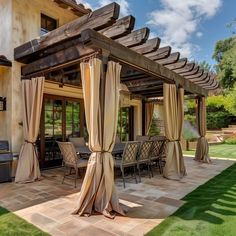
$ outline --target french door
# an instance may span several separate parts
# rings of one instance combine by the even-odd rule
[[[84,136],[84,109],[83,100],[57,96],[49,95],[45,94],[44,96],[40,126],[39,138],[37,142],[40,155],[39,159],[40,165],[43,168],[61,165],[62,161],[57,141],[68,141],[69,137],[80,137]]]
[[[118,121],[117,134],[121,141],[127,141],[132,140],[134,139],[133,135],[134,121],[134,107],[132,106],[130,107],[124,107],[120,108],[118,115]]]

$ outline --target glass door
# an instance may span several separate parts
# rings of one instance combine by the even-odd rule
[[[126,141],[133,140],[133,117],[134,111],[133,113],[133,108],[132,106],[130,107],[124,107],[120,108],[118,116],[118,121],[117,134],[119,137],[121,141]]]
[[[40,159],[39,159],[41,167],[45,168],[46,167],[57,166],[61,165],[62,161],[60,151],[58,146],[57,141],[68,141],[69,137],[79,137],[83,136],[84,124],[84,113],[83,104],[82,100],[63,97],[58,97],[49,95],[45,95],[44,98],[41,118],[40,131],[38,142],[38,147],[40,155]]]

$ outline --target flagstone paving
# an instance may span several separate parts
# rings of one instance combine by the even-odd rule
[[[5,183],[0,185],[0,206],[4,207],[33,224],[52,235],[59,236],[95,236],[109,236],[129,236],[133,235],[138,236],[144,235],[167,217],[174,212],[184,203],[181,198],[225,169],[235,162],[227,160],[213,160],[213,164],[205,164],[196,162],[189,158],[185,158],[185,162],[188,175],[180,181],[175,181],[164,179],[156,170],[154,177],[150,179],[148,177],[142,177],[142,182],[136,185],[133,179],[127,180],[126,188],[124,190],[121,178],[116,178],[116,184],[120,199],[120,201],[127,212],[127,217],[118,216],[113,220],[106,218],[101,215],[93,215],[89,217],[81,217],[71,214],[76,205],[82,181],[80,180],[77,188],[73,188],[73,180],[66,180],[65,184],[61,184],[61,181],[63,173],[61,168],[47,170],[42,172],[43,179],[37,182],[25,184]]]

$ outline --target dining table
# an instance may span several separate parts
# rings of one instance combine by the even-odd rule
[[[126,143],[124,142],[120,142],[122,143],[117,143],[115,144],[113,149],[112,152],[111,152],[114,157],[121,156],[124,150],[125,146]],[[76,147],[75,147],[77,154],[81,156],[82,157],[89,157],[92,152],[91,151],[88,146],[78,146]]]

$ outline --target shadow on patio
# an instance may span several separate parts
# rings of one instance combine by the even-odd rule
[[[94,215],[90,217],[80,217],[77,215],[71,215],[71,213],[76,206],[79,190],[80,192],[81,181],[78,181],[78,187],[74,189],[73,184],[73,180],[66,180],[65,184],[61,184],[63,173],[61,168],[47,170],[42,172],[43,180],[34,183],[22,184],[9,183],[1,184],[0,201],[0,205],[12,211],[16,214],[45,231],[53,235],[79,235],[84,235],[88,236],[96,233],[96,236],[101,235],[142,235],[150,230],[168,216],[177,210],[184,202],[182,198],[187,194],[219,173],[226,168],[230,166],[233,162],[225,160],[214,160],[212,165],[203,164],[193,161],[192,158],[185,158],[188,175],[180,181],[173,181],[165,179],[156,171],[154,173],[154,178],[149,179],[148,176],[142,178],[142,182],[136,185],[133,179],[127,181],[126,188],[123,188],[122,179],[118,178],[115,180],[121,203],[127,211],[128,209],[127,217],[118,216],[113,220],[108,219],[100,215]]]

